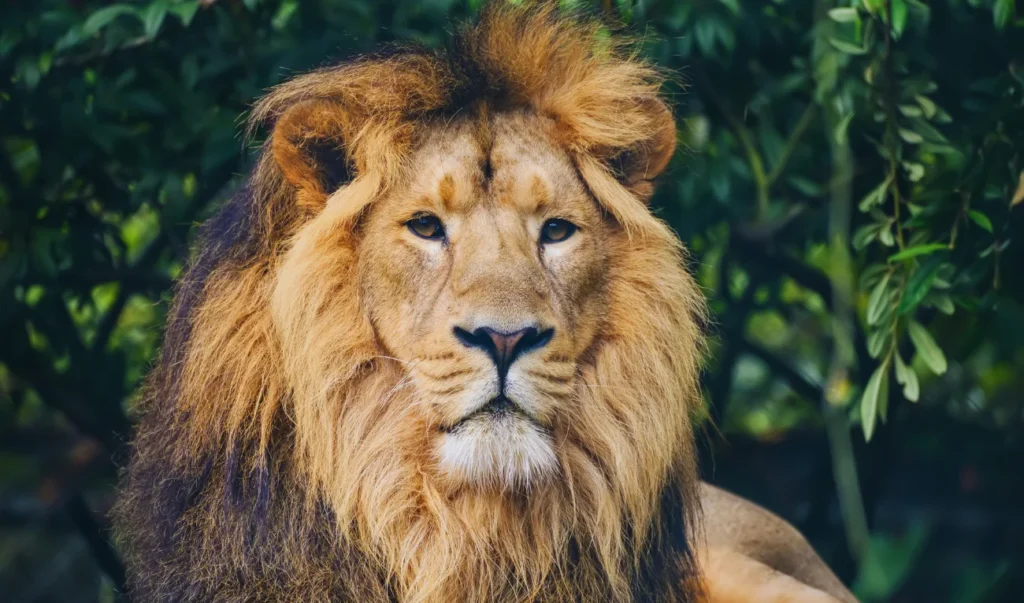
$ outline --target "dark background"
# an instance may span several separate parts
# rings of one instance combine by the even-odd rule
[[[667,92],[679,118],[679,151],[653,203],[693,251],[693,267],[713,304],[712,351],[704,377],[710,413],[701,433],[704,474],[794,521],[864,601],[1024,601],[1024,470],[1024,318],[1021,247],[1024,177],[1024,9],[1014,0],[773,0],[621,0],[562,4],[583,5],[639,38],[643,52],[672,72]],[[0,0],[0,600],[15,602],[113,601],[124,570],[107,541],[106,520],[123,443],[130,437],[133,394],[158,348],[171,285],[188,257],[195,226],[237,188],[255,154],[239,133],[246,109],[268,87],[294,74],[399,40],[440,46],[453,19],[471,16],[481,2],[456,0],[149,0],[133,2]]]

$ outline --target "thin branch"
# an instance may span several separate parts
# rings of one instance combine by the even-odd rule
[[[781,176],[797,147],[817,115],[818,106],[813,101],[808,104],[786,142],[779,160],[768,175],[766,185],[769,188],[774,185]]]
[[[742,146],[754,179],[757,192],[758,217],[762,219],[767,216],[769,200],[769,183],[765,170],[763,160],[754,143],[752,136],[746,127],[732,111],[727,101],[716,89],[699,64],[694,72],[700,80],[700,87],[712,101],[725,120],[729,128]]]
[[[769,351],[748,339],[742,339],[742,346],[743,350],[762,361],[772,374],[780,375],[795,393],[809,400],[814,401],[821,399],[823,389],[793,368],[786,362]]]

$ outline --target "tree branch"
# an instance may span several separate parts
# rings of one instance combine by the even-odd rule
[[[813,122],[817,114],[817,105],[812,101],[807,106],[794,128],[786,142],[780,158],[767,177],[766,186],[770,188],[777,181],[784,171],[788,163],[803,137]]]

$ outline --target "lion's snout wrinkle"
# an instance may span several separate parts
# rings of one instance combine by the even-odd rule
[[[453,331],[456,338],[464,347],[479,349],[486,352],[494,364],[498,372],[499,392],[504,393],[506,379],[510,367],[520,356],[543,347],[550,342],[554,334],[554,328],[547,328],[532,326],[508,332],[489,327],[478,327],[472,331],[456,326]]]

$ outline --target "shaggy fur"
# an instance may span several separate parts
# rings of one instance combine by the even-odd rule
[[[161,360],[144,389],[142,416],[116,517],[135,599],[145,601],[695,601],[701,589],[691,547],[697,500],[691,415],[697,403],[702,297],[682,265],[681,245],[644,204],[674,148],[674,122],[658,94],[659,74],[624,48],[600,38],[595,22],[561,15],[547,4],[489,10],[445,52],[406,49],[301,76],[279,87],[256,105],[251,124],[274,127],[247,187],[203,228],[198,256],[178,288]],[[489,318],[531,315],[557,326],[551,344],[519,362],[510,377],[537,432],[521,458],[471,459],[472,471],[450,461],[445,445],[465,453],[450,428],[471,410],[472,393],[493,390],[490,369],[451,338],[450,320],[486,313]],[[401,224],[427,206],[452,217],[452,237],[445,247],[413,238]],[[532,216],[572,217],[581,227],[576,239],[539,257]]]

